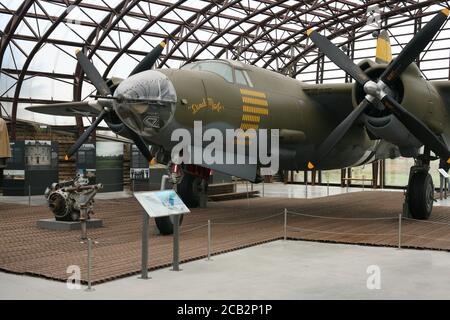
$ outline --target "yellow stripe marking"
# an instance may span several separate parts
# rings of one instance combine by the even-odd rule
[[[260,116],[244,114],[242,118],[242,121],[245,122],[254,122],[259,123],[261,119]]]
[[[308,163],[308,169],[313,170],[315,167],[313,163],[309,162]]]
[[[312,29],[308,29],[306,32],[307,36],[309,37],[314,31],[314,29],[310,28]]]
[[[450,157],[447,161],[448,164],[450,164]]]
[[[259,125],[258,124],[242,123],[241,125],[241,129],[244,130],[253,129],[257,130],[259,127]]]
[[[244,89],[240,89],[241,94],[243,95],[252,96],[254,97],[266,99],[267,97],[265,93],[252,90]]]
[[[447,8],[446,8],[441,11],[444,15],[448,17],[450,14],[450,10]]]
[[[250,104],[254,105],[267,107],[269,106],[267,101],[265,100],[255,98],[243,97],[242,98],[244,103],[246,104]]]
[[[269,115],[269,109],[258,107],[247,106],[243,106],[243,111],[246,113],[250,113],[264,115]]]

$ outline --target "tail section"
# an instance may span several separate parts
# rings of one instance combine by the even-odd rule
[[[392,60],[392,52],[389,34],[386,30],[382,30],[379,35],[378,37],[377,44],[376,59],[376,63],[381,64],[387,64],[391,62]]]

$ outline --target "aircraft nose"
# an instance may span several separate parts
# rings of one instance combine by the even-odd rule
[[[147,71],[135,75],[125,80],[119,85],[114,94],[115,99],[114,106],[114,110],[123,123],[138,134],[144,137],[150,138],[158,134],[160,130],[166,127],[173,117],[175,111],[177,99],[175,88],[170,80],[162,73],[158,71]]]

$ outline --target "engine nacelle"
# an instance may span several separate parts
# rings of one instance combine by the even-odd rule
[[[367,130],[378,138],[389,142],[399,147],[401,155],[405,157],[416,157],[418,154],[418,150],[422,145],[422,143],[416,139],[402,123],[393,115],[390,115],[382,118],[364,116],[364,122]]]

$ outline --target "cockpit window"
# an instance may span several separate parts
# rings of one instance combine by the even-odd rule
[[[243,71],[239,70],[235,70],[236,82],[238,84],[239,84],[247,86],[249,85],[244,75]]]
[[[187,65],[182,68],[186,69],[202,71],[211,72],[218,75],[222,77],[227,81],[229,82],[233,82],[233,70],[231,66],[225,63],[219,62],[207,61],[203,61],[205,62],[199,62],[191,65]]]

